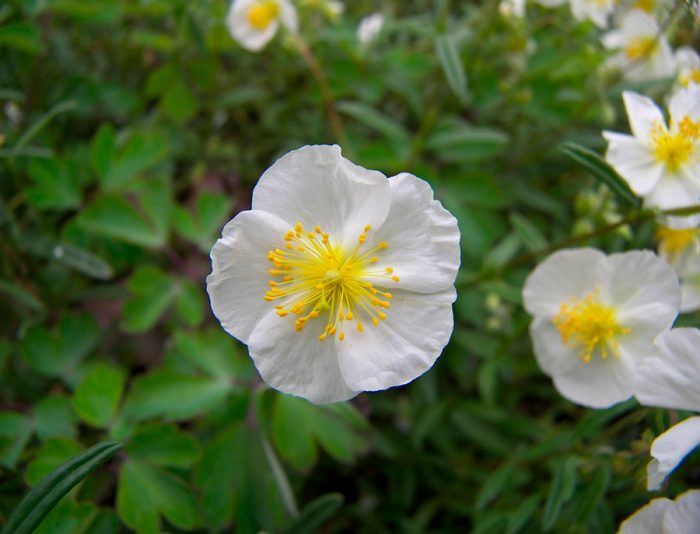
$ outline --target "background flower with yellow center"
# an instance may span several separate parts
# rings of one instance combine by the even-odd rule
[[[261,50],[275,35],[281,25],[288,30],[294,32],[298,31],[298,20],[295,8],[289,0],[233,0],[226,19],[226,23],[231,35],[240,45],[248,50],[256,52]]]
[[[449,339],[453,326],[452,303],[456,297],[454,282],[460,262],[459,235],[456,219],[440,205],[427,182],[405,172],[387,179],[381,172],[361,168],[342,157],[338,146],[309,146],[287,153],[264,172],[254,190],[251,210],[239,213],[226,227],[212,250],[212,273],[206,280],[212,308],[225,330],[246,344],[262,378],[274,388],[321,404],[349,399],[361,391],[379,390],[408,383],[431,367]]]
[[[576,403],[597,408],[606,407],[629,398],[633,393],[633,377],[638,364],[650,351],[653,340],[661,332],[670,328],[678,313],[680,302],[680,291],[677,277],[669,265],[650,251],[634,251],[607,256],[596,249],[584,248],[558,251],[547,258],[529,275],[523,289],[524,307],[534,317],[530,329],[535,356],[542,370],[552,378],[557,389],[563,396]]]

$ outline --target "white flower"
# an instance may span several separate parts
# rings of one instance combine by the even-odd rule
[[[550,7],[548,8],[557,7],[565,4],[570,0],[536,0],[539,4],[545,7]]]
[[[667,40],[661,31],[655,19],[647,13],[637,8],[622,15],[619,28],[606,34],[602,38],[603,45],[608,49],[620,51],[608,60],[608,65],[613,68],[621,69],[625,78],[630,81],[645,81],[674,76],[676,68],[672,51]]]
[[[571,10],[574,17],[578,20],[591,20],[597,26],[601,28],[606,28],[608,24],[607,20],[609,16],[615,8],[616,0],[570,0]]]
[[[384,24],[384,14],[377,12],[363,18],[360,22],[357,29],[357,39],[361,46],[366,47],[376,40],[381,32]]]
[[[307,398],[316,404],[348,400],[359,392],[380,390],[408,383],[431,367],[450,338],[453,327],[452,303],[456,297],[454,282],[460,262],[458,221],[434,198],[428,183],[406,172],[387,179],[382,173],[357,166],[341,156],[339,146],[306,146],[283,156],[264,172],[253,192],[252,210],[239,213],[226,227],[211,252],[213,270],[206,280],[212,309],[226,331],[248,345],[249,351],[262,378],[271,386],[283,392]]]
[[[669,101],[670,123],[668,127],[660,109],[647,97],[631,92],[623,92],[623,98],[633,136],[606,131],[602,134],[608,142],[606,159],[628,183],[633,191],[644,198],[646,206],[668,209],[698,204],[700,196],[700,86],[692,85],[676,92]]]
[[[524,17],[525,13],[525,0],[502,0],[499,4],[499,11],[501,15],[505,17],[509,17],[514,16],[520,18]]]
[[[682,301],[680,311],[685,313],[700,309],[700,228],[695,221],[696,226],[688,228],[676,228],[662,227],[657,230],[657,237],[659,241],[659,254],[674,268],[680,279],[680,285],[682,293]]]
[[[693,328],[678,328],[663,333],[657,338],[652,355],[640,364],[634,386],[634,394],[642,405],[700,412],[700,330]],[[651,448],[652,459],[647,469],[647,490],[657,490],[666,478],[691,451],[700,444],[700,416],[693,416],[675,425],[655,439]]]
[[[632,381],[637,365],[649,351],[654,338],[662,331],[670,328],[678,312],[680,293],[677,277],[668,264],[649,251],[634,251],[607,256],[595,249],[582,248],[555,252],[536,267],[526,280],[523,290],[524,307],[534,317],[530,330],[535,355],[543,372],[552,377],[555,386],[564,397],[576,403],[597,408],[606,407],[631,397],[633,393]]]
[[[667,498],[654,499],[625,520],[621,525],[618,534],[696,534],[700,527],[700,490],[690,490],[679,496],[673,501]]]
[[[290,31],[296,32],[298,28],[298,21],[296,11],[289,0],[233,0],[226,21],[229,31],[234,39],[243,47],[254,52],[260,51],[274,36],[278,30],[280,24]]]
[[[697,51],[687,46],[684,46],[677,49],[675,53],[675,60],[678,70],[678,82],[682,87],[686,87],[691,83],[700,84],[700,56]]]

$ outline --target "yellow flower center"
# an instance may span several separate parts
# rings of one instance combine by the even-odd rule
[[[625,48],[625,54],[630,61],[638,60],[651,55],[656,49],[658,45],[655,37],[637,37],[639,38],[632,39],[629,44]]]
[[[680,84],[684,87],[687,87],[691,82],[695,83],[700,84],[700,68],[695,68],[681,75],[679,79]]]
[[[659,249],[664,253],[670,256],[678,254],[682,252],[692,245],[695,245],[696,239],[700,234],[700,228],[676,229],[661,227],[656,231],[656,236],[659,241]]]
[[[273,20],[277,19],[279,12],[279,7],[276,1],[272,0],[262,0],[251,5],[247,12],[247,18],[250,25],[257,30],[265,30]]]
[[[364,332],[363,319],[376,326],[387,317],[385,311],[390,308],[391,293],[379,290],[367,279],[380,277],[398,283],[399,279],[392,267],[378,267],[379,259],[375,254],[389,246],[383,241],[369,250],[361,251],[372,226],[367,225],[359,237],[356,246],[350,250],[343,250],[340,246],[332,244],[329,235],[317,225],[313,232],[305,231],[301,223],[297,223],[294,228],[284,235],[285,249],[277,248],[268,252],[268,259],[272,264],[269,274],[278,279],[269,281],[270,288],[264,296],[264,300],[277,303],[275,307],[279,316],[296,315],[295,326],[297,332],[301,332],[309,321],[327,314],[326,325],[318,339],[322,341],[338,332],[338,340],[343,341],[345,337],[344,327],[346,322],[355,321],[357,332]]]
[[[579,355],[585,363],[590,363],[593,354],[597,353],[602,359],[606,359],[610,353],[619,358],[619,346],[617,338],[621,335],[629,333],[632,329],[620,325],[617,321],[614,308],[601,304],[598,300],[598,290],[590,293],[583,299],[572,299],[571,303],[562,303],[559,313],[552,320],[554,326],[558,329],[563,343],[570,347],[580,349]]]
[[[676,172],[685,164],[689,162],[694,148],[694,128],[698,127],[686,116],[680,123],[675,132],[671,133],[664,125],[657,122],[651,132],[651,141],[653,148],[654,157],[660,162],[664,163],[670,172]]]
[[[642,10],[648,13],[652,14],[656,8],[656,0],[638,0],[630,7]]]

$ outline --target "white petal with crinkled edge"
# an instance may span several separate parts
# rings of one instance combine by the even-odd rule
[[[677,275],[667,263],[651,251],[632,251],[610,255],[599,267],[598,275],[601,280],[601,300],[614,306],[616,311],[616,318],[621,325],[631,328],[634,335],[643,336],[649,345],[659,332],[670,328],[678,314],[681,298],[681,294]]]
[[[666,511],[674,505],[672,500],[665,498],[660,498],[653,500],[638,510],[621,524],[617,534],[659,534],[663,532],[663,519]]]
[[[678,423],[656,438],[652,444],[651,451],[652,460],[647,466],[647,490],[652,491],[658,490],[663,482],[677,467],[689,453],[693,451],[700,443],[700,417],[695,416]]]
[[[682,295],[681,312],[686,313],[700,309],[700,283],[694,280],[682,281],[681,286]]]
[[[660,334],[656,339],[651,356],[640,363],[634,385],[635,395],[641,404],[649,406],[700,411],[700,356],[700,330],[693,328],[677,328]]]
[[[605,255],[597,249],[589,248],[559,250],[552,254],[539,264],[527,278],[522,292],[525,309],[532,315],[552,318],[560,312],[561,305],[570,301],[574,298],[578,299],[582,298],[595,289],[598,283],[595,273],[598,264],[605,261]]]
[[[677,497],[672,506],[664,513],[663,527],[664,534],[696,534],[700,529],[700,490],[690,490]]]
[[[659,180],[664,170],[664,164],[656,160],[650,147],[635,137],[608,131],[604,131],[602,135],[609,143],[606,153],[605,159],[625,180],[633,191],[640,196],[646,195],[652,190]]]
[[[347,400],[357,395],[358,391],[353,391],[346,385],[338,364],[337,350],[332,339],[317,340],[325,325],[325,320],[321,317],[308,323],[302,332],[296,332],[293,317],[279,317],[274,310],[270,311],[256,326],[249,339],[249,351],[257,369],[263,379],[268,385],[285,393],[305,398],[314,403],[321,404],[332,403]]]
[[[430,369],[448,342],[453,329],[453,318],[452,305],[439,295],[431,295],[399,290],[393,292],[391,307],[387,312],[387,318],[376,327],[365,322],[363,333],[357,332],[354,321],[345,328],[346,337],[344,341],[336,341],[340,368],[346,383],[353,390],[375,391],[406,384]]]
[[[248,343],[248,337],[255,326],[271,309],[271,303],[264,301],[264,296],[269,289],[267,273],[270,266],[267,256],[270,249],[277,247],[283,242],[284,233],[289,229],[286,223],[273,215],[262,211],[245,211],[240,213],[224,227],[222,237],[215,244],[211,252],[212,272],[207,278],[206,282],[212,310],[226,331],[243,342]]]
[[[342,157],[340,148],[336,145],[313,145],[291,151],[280,158],[264,172],[253,192],[252,209],[268,211],[288,222],[292,226],[299,221],[308,229],[312,229],[318,225],[329,234],[331,242],[345,247],[354,246],[367,223],[377,229],[385,219],[391,205],[391,194],[389,182],[382,173],[355,165]]]
[[[378,252],[379,261],[378,266],[391,266],[400,278],[398,288],[425,293],[440,291],[453,285],[460,265],[460,235],[456,218],[442,207],[441,203],[433,198],[433,191],[428,183],[408,173],[402,173],[389,179],[391,190],[391,208],[381,227],[370,233],[364,249],[369,249],[381,242],[387,242],[388,248]],[[386,287],[390,292],[395,286],[381,278],[368,278],[378,287]]]
[[[657,124],[665,125],[665,121],[662,112],[651,98],[629,91],[623,91],[623,99],[631,130],[634,136],[643,142],[650,143],[650,135],[653,127]]]
[[[258,29],[250,25],[247,18],[248,10],[259,0],[234,0],[226,18],[226,23],[231,35],[240,45],[248,50],[255,52],[260,51],[275,35],[279,27],[279,20],[274,18],[265,29]]]

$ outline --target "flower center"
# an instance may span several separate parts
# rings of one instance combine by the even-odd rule
[[[656,236],[660,243],[659,247],[661,251],[671,256],[675,255],[682,252],[690,246],[694,244],[696,239],[700,234],[700,228],[676,229],[661,227],[656,231]]]
[[[693,140],[694,134],[694,129],[698,127],[686,116],[679,124],[679,126],[673,134],[658,122],[651,131],[651,141],[654,151],[653,153],[658,162],[664,162],[670,172],[677,172],[681,166],[690,161],[694,146]]]
[[[655,37],[639,37],[631,40],[629,44],[625,48],[625,53],[628,59],[632,61],[641,59],[647,56],[651,56],[657,47],[657,42]]]
[[[619,346],[617,338],[630,332],[630,328],[622,326],[617,322],[614,308],[603,305],[598,300],[598,290],[590,293],[583,299],[572,299],[571,303],[561,303],[560,312],[551,320],[560,333],[562,341],[566,346],[580,348],[579,355],[585,363],[590,363],[593,354],[597,352],[602,359],[606,359],[611,352],[614,356],[619,357]]]
[[[255,3],[247,10],[247,18],[250,25],[257,30],[265,30],[272,21],[276,19],[279,13],[279,7],[275,0],[263,0]]]
[[[631,7],[642,10],[648,13],[653,14],[656,7],[656,0],[637,0]]]
[[[390,308],[391,293],[382,291],[374,287],[369,278],[384,278],[398,284],[399,280],[392,267],[378,267],[379,259],[375,254],[389,246],[383,241],[369,250],[361,251],[372,226],[367,225],[359,237],[356,246],[350,250],[345,250],[331,242],[329,234],[323,232],[320,226],[316,226],[313,232],[305,231],[301,223],[297,223],[294,228],[284,235],[285,249],[277,248],[268,252],[268,259],[273,265],[268,274],[278,279],[269,281],[270,288],[264,296],[264,300],[279,303],[274,306],[280,318],[292,314],[296,316],[295,329],[300,333],[309,321],[327,313],[326,325],[318,340],[322,341],[338,332],[338,340],[343,341],[345,337],[344,327],[346,322],[356,321],[356,330],[361,333],[364,329],[363,319],[376,326],[387,317],[384,311]]]

